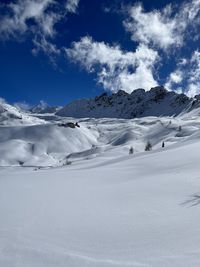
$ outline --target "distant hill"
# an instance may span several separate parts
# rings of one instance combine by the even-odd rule
[[[44,123],[44,121],[30,115],[25,112],[19,108],[17,107],[15,107],[7,103],[3,100],[0,100],[0,125],[16,125],[33,124],[37,124]]]
[[[51,114],[56,112],[60,110],[62,108],[58,106],[50,106],[46,103],[42,101],[41,100],[39,104],[32,107],[29,111],[32,113],[36,114],[40,114],[51,113]]]

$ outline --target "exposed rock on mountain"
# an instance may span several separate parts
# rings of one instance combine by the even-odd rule
[[[67,105],[55,114],[61,116],[77,117],[81,118],[86,117],[90,117],[99,118],[103,117],[118,118],[131,118],[147,116],[168,116],[177,115],[183,112],[191,111],[191,110],[200,106],[199,95],[195,98],[190,98],[183,94],[178,94],[174,92],[167,91],[163,86],[159,86],[150,89],[152,90],[145,92],[144,88],[135,90],[130,94],[120,90],[115,94],[109,95],[105,93],[93,99],[83,99],[77,100]]]

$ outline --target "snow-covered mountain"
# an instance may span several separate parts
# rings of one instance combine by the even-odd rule
[[[66,163],[67,159],[79,160],[95,157],[103,153],[114,150],[116,154],[121,149],[126,155],[130,147],[133,146],[135,152],[143,152],[147,141],[151,142],[154,148],[160,147],[161,142],[165,141],[167,145],[190,139],[193,135],[197,134],[200,129],[200,123],[199,119],[200,109],[200,100],[196,98],[189,98],[184,95],[180,95],[167,91],[162,87],[156,87],[147,92],[141,89],[136,90],[130,95],[122,91],[110,96],[106,94],[97,97],[93,100],[84,100],[76,101],[63,109],[56,114],[81,117],[87,116],[106,117],[140,117],[142,118],[124,119],[108,118],[82,119],[76,120],[76,119],[46,114],[41,115],[37,114],[27,113],[2,101],[0,102],[0,166],[11,166],[15,165],[22,166],[60,166]],[[97,108],[91,109],[87,108],[93,104]],[[88,106],[83,104],[88,102]],[[72,110],[70,114],[67,110]],[[170,116],[175,114],[180,116]]]
[[[200,197],[199,161],[200,141],[200,115],[199,101],[164,91],[164,95],[155,93],[159,89],[153,89],[147,93],[137,90],[146,96],[152,95],[152,101],[142,101],[149,104],[148,109],[144,108],[148,115],[153,111],[159,115],[131,119],[107,118],[87,118],[77,119],[48,115],[28,114],[1,101],[0,108],[0,266],[6,267],[17,266],[24,267],[47,266],[56,267],[60,266],[75,267],[135,267],[139,266],[172,267],[200,267],[200,234],[199,227],[200,215],[199,211]],[[129,95],[123,92],[113,95],[117,101],[126,99]],[[178,116],[159,116],[165,111],[171,114],[175,111]],[[145,151],[146,142],[151,142],[152,151]],[[105,102],[101,98],[109,99],[105,94],[94,102]],[[167,98],[170,104],[162,108],[162,103],[168,103]],[[129,154],[131,146],[134,154]],[[44,117],[43,121],[36,117]]]
[[[191,110],[200,106],[200,101],[198,96],[194,98],[190,98],[183,94],[178,94],[174,92],[167,91],[164,87],[159,86],[150,89],[152,90],[146,92],[144,89],[138,89],[129,94],[121,90],[114,94],[110,95],[104,93],[94,99],[83,99],[77,100],[67,105],[63,108],[59,110],[56,114],[60,116],[67,116],[80,118],[87,117],[100,118],[104,117],[111,118],[132,118],[148,116],[168,116],[177,115],[183,112],[187,112]]]
[[[41,101],[40,102],[38,105],[34,106],[29,110],[30,112],[36,114],[34,113],[39,114],[52,113],[52,114],[59,111],[62,108],[58,106],[51,106],[46,103],[47,102]]]
[[[5,102],[4,100],[0,99],[0,125],[15,125],[34,124],[39,124],[44,123],[44,121],[39,119],[40,118],[33,117],[29,115],[24,112],[19,108],[13,106]]]

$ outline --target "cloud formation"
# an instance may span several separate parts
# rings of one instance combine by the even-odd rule
[[[141,3],[138,3],[130,8],[128,12],[129,14],[128,18],[124,21],[124,25],[126,30],[131,33],[131,37],[133,41],[140,42],[165,50],[173,46],[175,47],[179,47],[184,45],[184,41],[189,37],[196,38],[199,33],[195,33],[192,37],[188,32],[191,28],[195,29],[197,25],[199,25],[199,20],[200,0],[194,0],[190,2],[183,2],[178,8],[172,5],[168,5],[164,8],[160,10],[154,10],[146,13]]]
[[[136,46],[136,50],[127,52],[122,50],[119,46],[108,45],[103,42],[96,42],[90,37],[82,37],[79,42],[74,42],[71,48],[66,50],[67,56],[73,61],[79,64],[89,72],[96,72],[98,82],[102,84],[104,88],[108,89],[115,92],[121,89],[130,92],[137,88],[143,88],[147,90],[159,83],[159,77],[156,81],[156,70],[160,64],[164,65],[176,51],[178,49],[177,57],[181,57],[181,51],[182,47],[186,46],[189,39],[195,41],[199,40],[199,33],[197,29],[200,25],[200,0],[193,0],[189,2],[183,2],[179,5],[168,5],[162,9],[145,12],[141,3],[134,4],[126,9],[126,18],[123,23],[126,31],[130,32],[132,40]],[[165,85],[170,90],[182,91],[183,86],[187,86],[185,92],[191,96],[195,94],[200,90],[199,75],[199,63],[198,50],[192,54],[186,76],[184,69],[185,64],[188,60],[181,58],[175,58],[175,61],[179,62],[175,71],[170,74],[166,79]]]
[[[146,45],[142,44],[138,46],[135,52],[123,52],[119,46],[112,46],[107,44],[103,42],[96,42],[90,37],[84,37],[78,42],[74,42],[71,48],[65,49],[67,56],[73,61],[80,64],[83,67],[89,72],[98,72],[98,82],[103,85],[103,87],[112,91],[115,92],[122,89],[128,92],[132,92],[136,88],[143,88],[148,89],[152,86],[157,85],[152,73],[154,64],[159,58],[157,52],[147,47]],[[141,79],[141,77],[145,77],[145,79]]]
[[[55,2],[52,0],[46,0],[42,1],[36,0],[20,0],[15,3],[10,3],[7,7],[9,13],[1,18],[0,25],[0,31],[1,35],[5,38],[16,37],[16,35],[25,33],[29,30],[33,30],[36,25],[42,33],[46,35],[53,35],[53,27],[55,23],[55,18],[54,14],[50,14],[46,13],[47,7]],[[34,22],[31,27],[28,22],[32,19]]]
[[[65,7],[67,11],[67,12],[74,13],[76,12],[79,4],[80,0],[68,0],[65,5]]]
[[[115,92],[120,89],[130,92],[135,89],[142,88],[149,90],[150,88],[159,84],[158,68],[165,65],[171,59],[178,63],[174,70],[164,80],[165,86],[170,90],[175,90],[182,93],[184,87],[185,92],[191,96],[200,92],[200,60],[199,51],[196,46],[188,45],[199,41],[200,37],[199,31],[200,23],[200,0],[183,1],[179,4],[170,4],[161,9],[146,12],[141,2],[128,6],[124,14],[125,17],[123,23],[125,31],[129,32],[135,48],[130,51],[125,51],[118,45],[114,45],[95,41],[92,37],[88,36],[82,37],[78,42],[73,42],[70,48],[58,48],[56,44],[57,30],[57,24],[65,19],[68,13],[76,13],[80,0],[65,0],[61,1],[51,0],[14,0],[9,4],[0,5],[5,10],[0,17],[0,38],[4,40],[12,38],[25,38],[30,35],[34,46],[32,50],[34,56],[41,51],[48,55],[53,64],[58,56],[64,53],[67,58],[78,64],[88,72],[92,72],[96,73],[98,82],[106,89]],[[187,47],[187,57],[181,52]],[[110,9],[106,8],[107,13]]]
[[[154,44],[152,45],[157,45],[162,48],[165,49],[172,45],[172,44],[179,45],[181,44],[182,40],[181,36],[177,35],[175,30],[176,28],[176,24],[174,19],[170,20],[168,16],[169,11],[166,9],[161,12],[155,10],[151,12],[145,12],[143,8],[141,2],[131,8],[129,12],[129,16],[124,23],[126,30],[130,32],[132,40],[135,41],[144,43],[147,45]]]
[[[189,59],[182,59],[177,65],[177,67],[174,72],[172,72],[169,76],[165,85],[165,87],[169,90],[175,90],[179,92],[184,92],[191,97],[200,94],[200,51],[196,50],[195,50]]]
[[[41,51],[46,54],[49,58],[52,64],[56,66],[56,62],[57,56],[59,56],[61,53],[60,49],[51,41],[51,42],[44,37],[46,36],[35,36],[33,40],[34,48],[32,50],[32,54],[35,55],[36,55]]]
[[[27,35],[31,35],[35,46],[33,49],[33,53],[35,54],[41,50],[46,53],[50,56],[54,55],[58,55],[58,50],[55,45],[51,42],[56,36],[57,33],[56,28],[56,24],[60,21],[65,18],[68,13],[74,13],[77,11],[79,0],[67,0],[65,4],[61,4],[61,2],[53,0],[17,0],[19,1],[14,1],[9,4],[0,7],[6,9],[5,15],[0,17],[0,35],[2,40],[7,40],[14,37],[17,41],[20,37],[25,39]]]

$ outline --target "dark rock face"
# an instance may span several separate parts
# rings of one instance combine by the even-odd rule
[[[151,87],[150,93],[152,96],[152,100],[156,101],[157,102],[160,100],[164,99],[165,95],[166,97],[167,91],[163,86],[158,87],[160,86],[152,88]]]
[[[76,122],[77,123],[70,122],[66,122],[68,123],[59,123],[58,126],[61,127],[68,128],[66,127],[72,128],[73,128],[73,129],[77,127],[80,128],[80,125]]]
[[[55,114],[59,116],[80,117],[89,117],[100,118],[104,117],[111,118],[133,118],[147,116],[168,116],[177,115],[183,112],[187,112],[195,108],[200,107],[200,96],[196,96],[195,98],[190,98],[183,94],[178,94],[174,92],[168,91],[162,86],[156,86],[158,87],[151,88],[150,91],[146,91],[143,89],[138,89],[129,94],[121,90],[111,95],[104,93],[94,99],[88,99],[78,100],[71,103],[66,106]]]
[[[108,96],[107,93],[104,93],[99,96],[95,97],[95,102],[103,101],[107,99]]]

